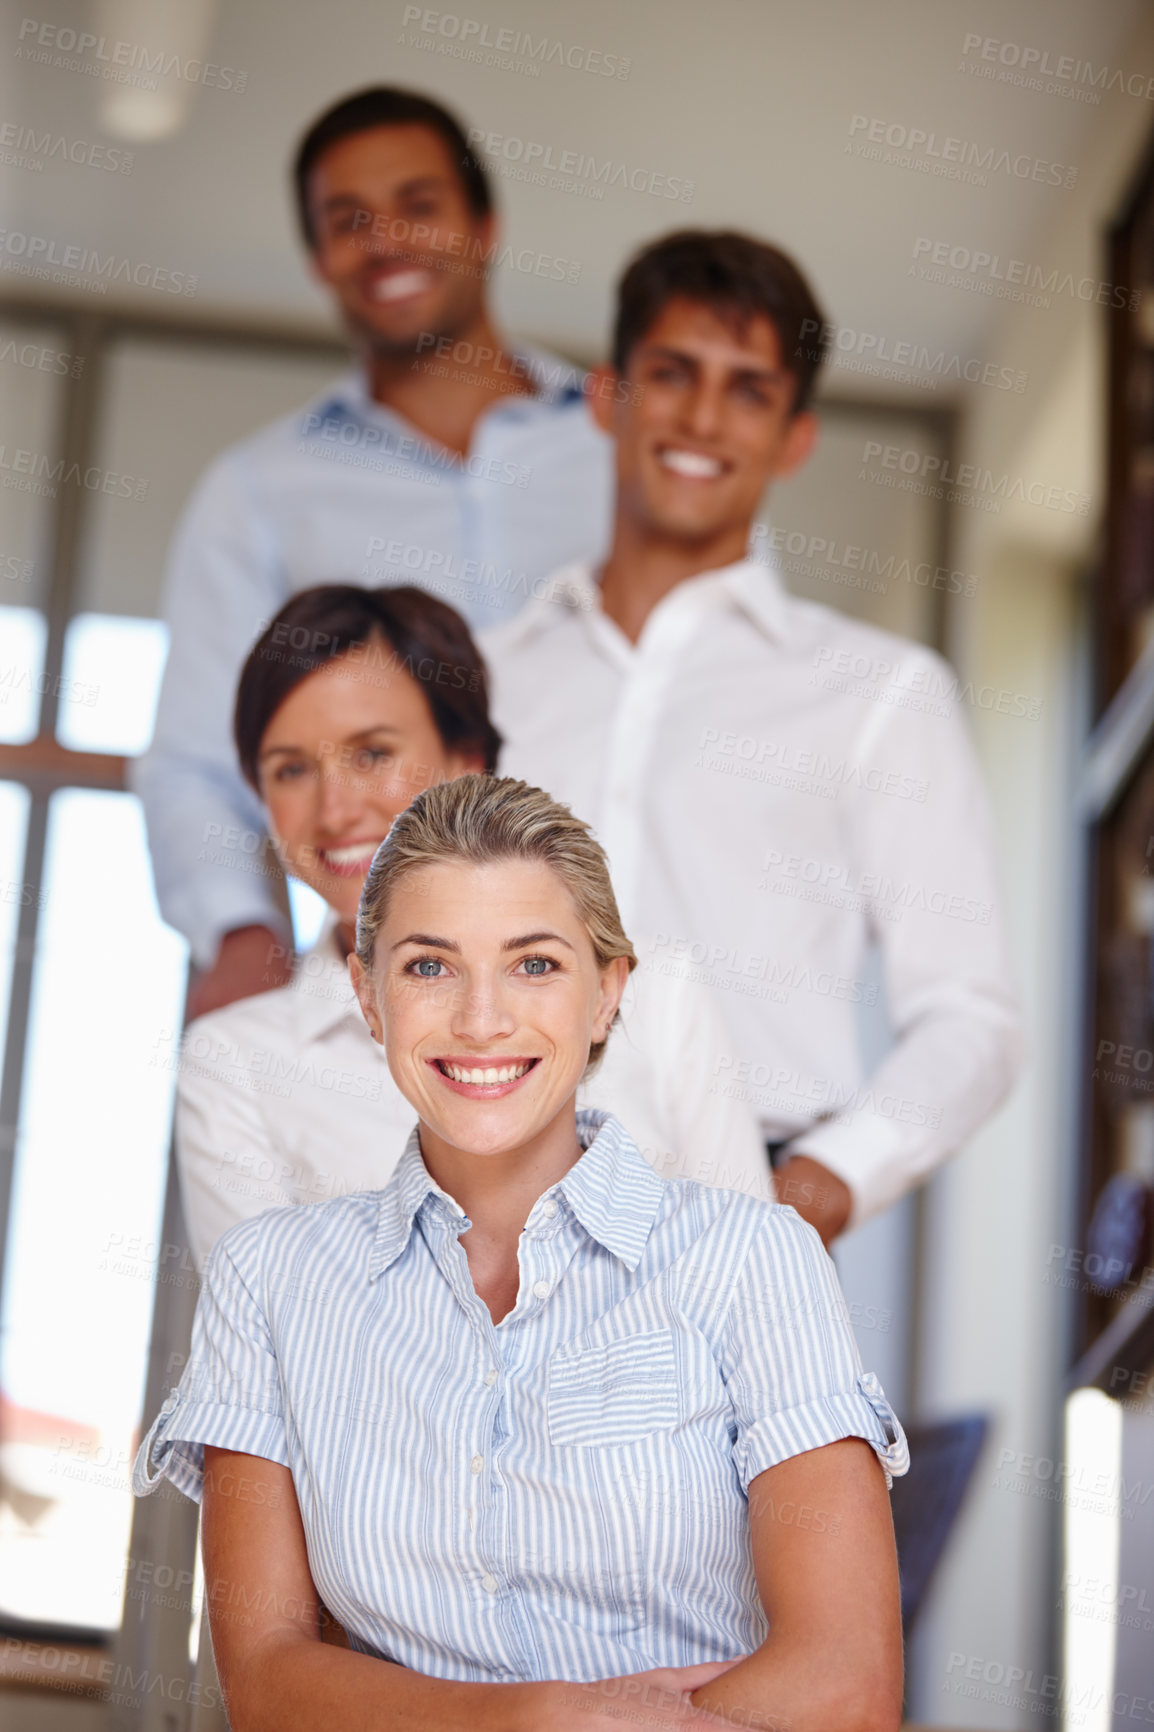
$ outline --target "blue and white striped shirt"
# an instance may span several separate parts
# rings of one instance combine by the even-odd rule
[[[533,1205],[519,1242],[520,1284],[515,1308],[496,1326],[474,1288],[459,1236],[471,1223],[427,1174],[415,1130],[388,1186],[308,1207],[276,1210],[230,1229],[214,1246],[199,1304],[190,1363],[138,1453],[133,1485],[143,1495],[165,1478],[198,1498],[206,1443],[275,1460],[292,1469],[316,1589],[357,1648],[438,1678],[477,1681],[591,1679],[746,1655],[767,1635],[751,1559],[747,1489],[753,1476],[793,1455],[853,1435],[869,1440],[890,1476],[908,1467],[905,1437],[875,1378],[862,1372],[832,1265],[815,1233],[793,1210],[689,1181],[660,1180],[613,1117],[590,1111],[577,1116],[583,1157]]]

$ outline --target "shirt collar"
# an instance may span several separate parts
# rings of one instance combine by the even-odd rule
[[[522,345],[510,351],[514,358],[524,363],[527,374],[536,389],[532,398],[513,397],[499,400],[495,406],[504,410],[516,407],[557,406],[582,399],[585,370],[550,353],[532,346]],[[407,425],[396,412],[377,402],[370,396],[367,377],[361,368],[352,368],[332,382],[309,403],[308,409],[322,415],[329,413],[346,414],[363,421],[382,417]]]
[[[789,633],[789,616],[792,600],[775,563],[763,558],[755,560],[748,557],[718,573],[718,579],[735,602],[772,642],[785,643]]]
[[[584,1230],[633,1271],[641,1260],[666,1184],[654,1173],[620,1122],[608,1112],[584,1109],[577,1113],[578,1137],[585,1152],[559,1183],[558,1188]]]
[[[419,1144],[419,1126],[415,1125],[391,1177],[381,1193],[378,1211],[378,1220],[369,1262],[369,1278],[374,1279],[388,1268],[401,1254],[409,1243],[416,1218],[428,1198],[436,1199],[435,1205],[456,1228],[466,1223],[468,1219],[457,1203],[435,1183],[424,1164]]]
[[[639,1266],[666,1183],[655,1174],[620,1123],[608,1112],[582,1109],[577,1114],[577,1132],[584,1154],[555,1186],[585,1232],[633,1271]],[[417,1216],[427,1201],[457,1230],[468,1221],[456,1201],[433,1182],[421,1156],[418,1126],[414,1128],[392,1176],[380,1195],[377,1227],[368,1266],[370,1280],[384,1272],[407,1248]]]
[[[674,602],[678,605],[702,605],[727,600],[742,611],[772,642],[783,643],[788,639],[791,598],[774,563],[746,558],[725,567],[697,575],[676,586],[659,606]],[[508,642],[519,643],[530,640],[560,613],[603,620],[598,580],[591,565],[580,563],[560,569],[550,580],[547,592],[531,601],[504,630]]]

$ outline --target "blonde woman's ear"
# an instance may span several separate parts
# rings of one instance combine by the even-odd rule
[[[361,1009],[373,1039],[379,1044],[384,1045],[383,1026],[378,1005],[372,989],[372,984],[358,956],[353,951],[348,958],[348,966],[351,981]]]
[[[612,960],[602,972],[602,1000],[594,1030],[593,1039],[596,1044],[608,1038],[629,977],[628,962],[623,956]]]

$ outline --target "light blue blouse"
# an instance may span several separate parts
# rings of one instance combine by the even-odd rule
[[[580,1113],[581,1159],[535,1203],[520,1239],[517,1305],[496,1327],[474,1288],[459,1236],[471,1223],[425,1170],[415,1130],[388,1186],[322,1204],[276,1210],[228,1230],[212,1252],[197,1313],[191,1361],[138,1452],[133,1485],[143,1495],[165,1478],[199,1498],[206,1442],[291,1467],[315,1585],[358,1649],[439,1678],[479,1681],[592,1679],[749,1654],[767,1634],[752,1567],[747,1490],[755,1475],[793,1455],[849,1436],[868,1440],[891,1478],[909,1466],[904,1435],[876,1379],[862,1371],[832,1264],[814,1231],[792,1210],[694,1182],[660,1180],[611,1115]]]

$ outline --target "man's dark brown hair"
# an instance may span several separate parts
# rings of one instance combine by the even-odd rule
[[[300,140],[293,166],[293,180],[298,219],[306,246],[313,251],[317,243],[311,220],[308,198],[309,175],[326,150],[341,139],[381,127],[421,124],[443,140],[457,169],[471,211],[479,218],[490,214],[494,204],[486,172],[457,119],[441,105],[417,93],[394,87],[370,87],[344,98],[319,117]]]
[[[372,589],[346,584],[313,586],[296,594],[271,621],[249,653],[239,680],[234,718],[234,735],[241,768],[248,782],[259,791],[259,750],[265,733],[278,708],[305,678],[337,657],[365,647],[365,665],[401,670],[417,681],[428,702],[435,727],[446,749],[477,753],[487,770],[494,771],[502,740],[489,717],[487,676],[484,662],[463,618],[450,605],[414,586],[388,586]],[[378,661],[368,655],[378,637],[387,646]]]
[[[624,376],[632,349],[646,335],[670,300],[683,299],[704,305],[740,333],[754,317],[766,317],[777,332],[784,368],[796,381],[793,415],[807,407],[826,351],[826,321],[809,284],[797,265],[779,249],[736,231],[683,230],[652,243],[634,257],[619,283],[612,351],[613,367]]]

